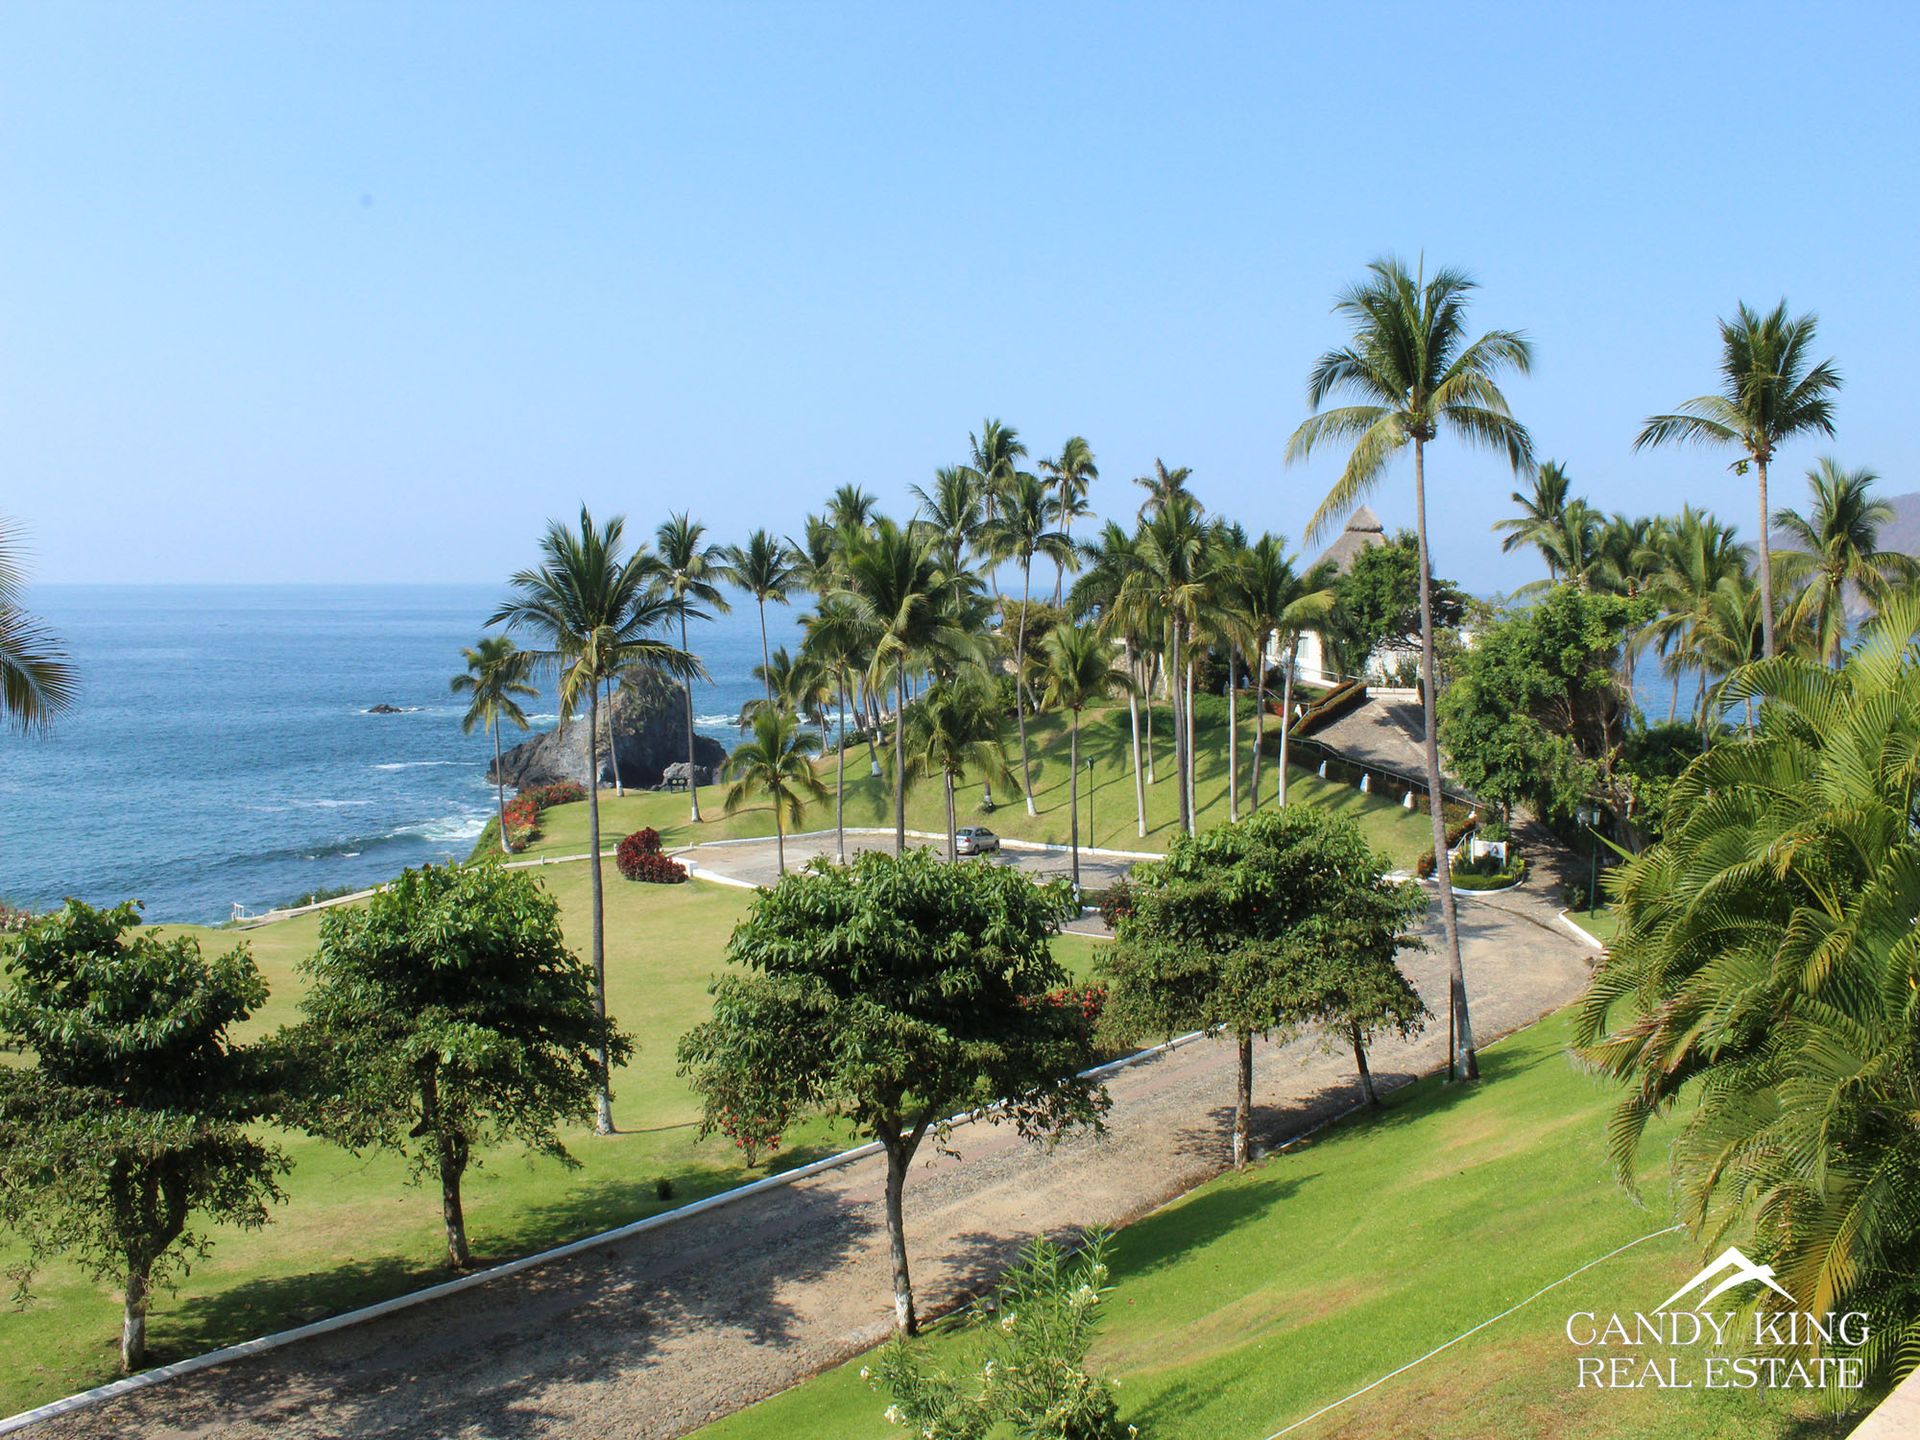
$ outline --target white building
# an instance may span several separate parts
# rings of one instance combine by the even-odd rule
[[[1361,551],[1387,544],[1382,522],[1364,504],[1354,511],[1343,531],[1314,562],[1313,569],[1331,561],[1337,574],[1345,574]],[[1345,676],[1337,669],[1318,635],[1309,632],[1301,637],[1297,659],[1296,680],[1300,683],[1319,686],[1333,685]],[[1419,648],[1383,642],[1367,657],[1363,677],[1372,686],[1392,685],[1409,662],[1418,664]],[[1269,669],[1283,667],[1286,659],[1276,636],[1269,639],[1266,660]]]

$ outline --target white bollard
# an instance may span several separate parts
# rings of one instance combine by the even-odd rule
[[[1415,793],[1410,787],[1403,800],[1402,804],[1403,808],[1410,811],[1415,808]]]
[[[1371,772],[1363,772],[1359,788],[1362,793],[1370,793],[1371,785]]]
[[[1327,778],[1327,763],[1324,759],[1318,766],[1318,776],[1323,780]]]

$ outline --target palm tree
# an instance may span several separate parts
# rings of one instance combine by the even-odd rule
[[[1015,656],[1015,694],[1021,756],[1021,780],[1029,816],[1035,815],[1026,719],[1030,696],[1026,684],[1026,640],[1031,599],[1031,570],[1036,555],[1057,559],[1070,551],[1072,545],[1063,532],[1053,528],[1056,517],[1054,504],[1042,482],[1029,472],[1016,472],[1000,494],[1000,512],[986,524],[985,537],[994,561],[1017,560],[1022,574],[1022,601],[1016,629]]]
[[[1003,716],[996,691],[979,667],[971,667],[951,677],[936,681],[910,711],[904,734],[908,754],[904,773],[908,782],[938,774],[943,784],[949,861],[957,860],[957,823],[955,791],[971,768],[988,784],[1013,785],[1002,737]]]
[[[1436,685],[1424,459],[1426,445],[1448,429],[1468,442],[1503,452],[1516,472],[1531,462],[1531,437],[1513,416],[1497,381],[1504,370],[1527,374],[1533,357],[1530,342],[1520,333],[1498,329],[1468,340],[1465,308],[1476,283],[1460,270],[1442,269],[1429,279],[1412,276],[1399,261],[1389,258],[1372,263],[1370,279],[1342,294],[1334,309],[1353,327],[1350,343],[1321,355],[1308,381],[1311,415],[1288,440],[1288,460],[1304,460],[1324,442],[1347,438],[1353,442],[1343,472],[1309,524],[1310,537],[1347,512],[1380,480],[1395,453],[1412,446],[1420,595],[1425,756],[1438,888],[1447,943],[1450,983],[1450,1074],[1456,1078],[1478,1078],[1465,990],[1457,915],[1451,885],[1435,714]],[[1329,395],[1351,393],[1359,403],[1324,411],[1319,408]]]
[[[504,775],[501,769],[500,725],[504,721],[525,732],[530,724],[518,701],[538,696],[538,690],[527,681],[535,657],[518,649],[507,635],[481,637],[476,647],[463,650],[467,672],[451,677],[450,692],[473,697],[462,720],[462,733],[470,733],[478,726],[485,726],[492,739],[501,852],[509,853],[504,801]]]
[[[904,727],[907,670],[914,660],[943,645],[958,648],[967,644],[941,602],[951,593],[928,540],[884,518],[876,522],[871,535],[855,546],[846,561],[847,587],[843,597],[858,606],[872,628],[874,644],[870,673],[876,678],[890,672],[894,687],[894,787],[897,854],[904,854],[906,789]]]
[[[1668,518],[1648,539],[1642,564],[1645,574],[1645,591],[1660,609],[1650,628],[1673,686],[1668,721],[1675,720],[1681,676],[1690,669],[1701,671],[1701,703],[1704,696],[1704,668],[1696,662],[1692,638],[1704,625],[1717,587],[1724,581],[1740,580],[1746,574],[1746,559],[1732,526],[1717,521],[1711,514],[1686,505],[1677,517]]]
[[[24,607],[25,579],[20,532],[9,522],[0,519],[0,711],[8,725],[22,732],[45,731],[58,713],[72,704],[78,691],[78,679],[59,640]]]
[[[1560,528],[1562,515],[1571,498],[1569,477],[1561,462],[1547,460],[1537,464],[1530,496],[1517,490],[1509,496],[1520,509],[1520,515],[1494,522],[1493,530],[1508,532],[1502,542],[1502,553],[1510,553],[1526,544],[1541,549],[1547,563],[1550,579],[1558,579],[1556,555],[1542,540]]]
[[[795,577],[792,553],[782,541],[765,529],[757,529],[749,536],[746,545],[726,548],[721,575],[752,595],[758,607],[763,665],[770,664],[766,620],[767,602],[787,605]],[[766,698],[773,698],[770,687]]]
[[[1068,539],[1070,551],[1073,520],[1091,514],[1087,498],[1093,482],[1098,479],[1098,469],[1088,441],[1082,436],[1072,436],[1065,441],[1058,456],[1038,462],[1038,469],[1052,482],[1054,511],[1062,532]],[[1062,605],[1065,567],[1074,557],[1073,552],[1057,557],[1056,582],[1053,603],[1057,609]]]
[[[969,469],[978,477],[981,485],[986,520],[991,523],[999,514],[1001,494],[1012,481],[1020,460],[1028,455],[1027,447],[1020,441],[1017,429],[997,419],[985,419],[978,434],[969,434]],[[990,567],[988,576],[994,595],[998,598],[997,573]]]
[[[1920,1055],[1913,1044],[1913,919],[1920,897],[1912,830],[1913,756],[1920,752],[1920,670],[1911,641],[1920,625],[1920,598],[1898,597],[1836,670],[1817,657],[1781,656],[1745,667],[1726,690],[1729,703],[1761,702],[1766,722],[1707,751],[1674,783],[1664,838],[1617,869],[1612,888],[1621,927],[1582,1004],[1577,1036],[1581,1057],[1626,1087],[1608,1132],[1617,1172],[1630,1185],[1647,1122],[1668,1112],[1680,1128],[1668,1152],[1685,1219],[1709,1245],[1737,1227],[1743,1248],[1774,1269],[1794,1308],[1815,1314],[1865,1312],[1869,1371],[1911,1352],[1920,1324],[1911,1258],[1920,1245],[1920,1129]]]
[[[1771,522],[1798,548],[1781,556],[1785,591],[1794,594],[1789,613],[1815,636],[1819,654],[1828,664],[1839,664],[1848,628],[1847,602],[1854,594],[1877,612],[1897,587],[1914,582],[1920,570],[1912,556],[1878,547],[1879,530],[1896,518],[1892,505],[1870,494],[1879,477],[1869,469],[1845,470],[1831,457],[1823,457],[1808,475],[1812,503],[1809,516],[1789,508],[1775,512]]]
[[[1077,895],[1080,888],[1080,831],[1078,797],[1080,724],[1083,710],[1131,687],[1131,679],[1125,668],[1114,665],[1112,641],[1092,625],[1064,624],[1054,627],[1046,639],[1043,703],[1051,708],[1061,708],[1070,712],[1070,833],[1071,877]]]
[[[725,814],[731,815],[754,798],[764,795],[771,803],[775,822],[778,874],[785,877],[784,838],[786,824],[802,824],[808,802],[823,800],[827,792],[814,771],[812,756],[818,748],[816,738],[790,713],[768,706],[757,711],[752,718],[752,738],[741,742],[729,756],[725,772],[732,781],[724,799]]]
[[[865,529],[872,521],[876,513],[877,499],[857,484],[844,484],[838,487],[828,502],[827,517],[833,527],[841,531]]]
[[[965,466],[950,466],[936,470],[934,486],[931,492],[916,484],[909,488],[920,504],[919,521],[939,538],[943,568],[952,576],[965,571],[968,556],[978,546],[985,517],[985,483],[975,471]]]
[[[714,613],[726,613],[730,608],[716,582],[722,578],[723,556],[720,547],[703,543],[706,527],[683,511],[669,516],[656,530],[658,571],[671,601],[672,613],[678,625],[681,651],[688,650],[687,620],[706,620]],[[683,681],[687,735],[687,757],[691,823],[701,823],[698,786],[694,781],[696,758],[695,712],[690,678]]]
[[[1139,672],[1139,656],[1144,637],[1151,632],[1151,620],[1145,609],[1145,593],[1136,581],[1141,565],[1137,538],[1109,520],[1096,541],[1084,547],[1090,565],[1075,583],[1069,598],[1073,613],[1083,617],[1096,613],[1103,634],[1122,641],[1130,683],[1127,690],[1130,725],[1131,764],[1136,802],[1137,835],[1146,836],[1145,777],[1142,769],[1140,695],[1144,687]]]
[[[599,804],[599,712],[601,683],[628,663],[645,662],[674,675],[702,675],[697,659],[651,634],[671,618],[671,606],[645,563],[629,563],[623,547],[624,519],[616,516],[600,527],[583,504],[575,530],[551,520],[540,543],[541,564],[511,576],[512,596],[500,605],[486,623],[534,633],[542,644],[531,652],[535,668],[557,672],[559,718],[563,726],[584,700],[588,711],[588,772],[586,780],[590,858],[589,863],[592,917],[591,944],[597,1014],[605,1018],[605,928]],[[613,1134],[610,1089],[602,1085],[596,1128],[600,1134]],[[603,1043],[600,1057],[604,1071],[607,1059]]]
[[[1811,432],[1833,436],[1833,396],[1843,382],[1831,359],[1809,364],[1818,318],[1811,313],[1789,318],[1785,299],[1764,317],[1741,302],[1733,321],[1720,320],[1722,390],[1686,401],[1677,412],[1649,417],[1635,441],[1635,449],[1669,443],[1708,443],[1736,447],[1747,457],[1735,465],[1741,475],[1751,461],[1757,476],[1759,527],[1758,553],[1764,654],[1776,654],[1767,467],[1779,446],[1795,436]]]
[[[1277,652],[1282,658],[1283,689],[1275,800],[1283,807],[1287,802],[1288,733],[1299,644],[1305,634],[1323,630],[1330,618],[1334,601],[1332,565],[1323,565],[1304,577],[1298,574],[1286,554],[1284,538],[1265,533],[1246,550],[1238,579],[1240,607],[1252,623],[1256,676],[1256,720],[1250,784],[1251,808],[1258,810],[1260,767],[1265,721],[1266,643],[1270,636],[1277,642]]]
[[[1171,491],[1165,504],[1153,512],[1142,528],[1138,544],[1139,567],[1131,577],[1122,604],[1137,605],[1159,621],[1164,636],[1165,672],[1172,700],[1178,816],[1183,833],[1195,832],[1189,780],[1191,763],[1190,706],[1191,674],[1190,641],[1207,598],[1207,570],[1211,532],[1202,520],[1198,502],[1185,491]]]
[[[1144,521],[1165,508],[1179,496],[1191,503],[1196,515],[1204,515],[1205,509],[1186,486],[1192,472],[1190,467],[1182,466],[1169,470],[1161,459],[1156,456],[1153,475],[1136,477],[1134,483],[1148,493],[1140,507],[1137,517]]]
[[[836,765],[835,811],[837,862],[846,863],[844,818],[846,718],[853,675],[869,667],[875,650],[876,631],[873,619],[859,604],[831,593],[822,599],[814,612],[802,618],[804,653],[834,677],[839,709],[835,735]]]

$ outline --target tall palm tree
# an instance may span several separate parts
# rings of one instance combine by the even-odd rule
[[[1283,538],[1265,533],[1246,550],[1238,579],[1240,607],[1255,633],[1256,720],[1250,781],[1251,805],[1257,811],[1266,705],[1266,645],[1270,636],[1276,643],[1282,667],[1281,729],[1277,762],[1276,803],[1287,804],[1288,735],[1298,650],[1303,635],[1324,632],[1333,611],[1333,566],[1324,564],[1303,577],[1295,571]]]
[[[1516,490],[1509,496],[1520,509],[1520,515],[1496,521],[1492,529],[1507,532],[1501,546],[1502,553],[1509,553],[1528,544],[1539,548],[1547,562],[1550,580],[1558,580],[1557,555],[1541,541],[1561,528],[1562,516],[1571,498],[1569,476],[1561,462],[1547,460],[1539,463],[1534,472],[1531,495]]]
[[[706,527],[683,512],[673,513],[656,530],[657,562],[661,581],[670,597],[672,613],[678,625],[681,651],[688,651],[687,623],[691,619],[704,620],[731,609],[719,588],[724,558],[720,547],[704,543]],[[682,681],[685,704],[690,811],[691,823],[700,824],[699,787],[694,781],[696,758],[695,712],[690,678]]]
[[[1648,1121],[1672,1113],[1679,1132],[1667,1151],[1685,1219],[1710,1247],[1738,1228],[1742,1247],[1774,1269],[1791,1302],[1761,1292],[1761,1303],[1819,1314],[1865,1312],[1868,1371],[1910,1356],[1920,1336],[1920,1303],[1910,1259],[1920,1246],[1920,1128],[1920,1052],[1914,1047],[1914,914],[1920,910],[1920,872],[1912,830],[1915,755],[1920,753],[1920,666],[1914,650],[1920,599],[1897,598],[1836,670],[1816,657],[1781,656],[1745,667],[1727,689],[1729,703],[1761,701],[1764,723],[1707,751],[1674,783],[1664,838],[1618,868],[1612,888],[1621,927],[1585,996],[1576,1033],[1581,1055],[1626,1090],[1608,1131],[1617,1173],[1630,1184]]]
[[[1131,764],[1136,802],[1137,835],[1146,836],[1145,775],[1142,766],[1140,695],[1144,687],[1140,673],[1140,653],[1145,637],[1153,631],[1145,592],[1136,581],[1141,569],[1138,539],[1110,520],[1096,541],[1084,546],[1089,566],[1075,583],[1069,598],[1074,615],[1096,615],[1103,634],[1122,641],[1130,683],[1127,690],[1129,708]]]
[[[60,641],[24,607],[25,577],[20,530],[0,518],[0,714],[8,725],[22,732],[46,730],[58,713],[72,704],[78,692],[78,678]]]
[[[751,594],[758,608],[763,667],[770,664],[765,608],[769,602],[786,605],[796,579],[792,553],[784,542],[765,529],[755,529],[744,546],[737,545],[726,548],[721,572],[724,578]],[[772,691],[768,687],[767,698],[772,699]]]
[[[908,782],[938,774],[943,785],[949,861],[957,860],[956,786],[972,771],[988,784],[1013,785],[1002,738],[1003,714],[995,688],[976,665],[935,682],[910,710],[904,733],[907,755],[904,773]]]
[[[907,672],[912,663],[943,645],[958,649],[968,643],[941,602],[952,593],[932,551],[932,542],[884,517],[875,523],[872,534],[855,546],[847,558],[845,598],[860,607],[871,626],[874,641],[871,671],[875,678],[890,674],[894,688],[894,787],[897,855],[904,853],[906,788],[904,730]]]
[[[860,605],[844,597],[828,593],[811,614],[802,617],[804,653],[834,677],[837,699],[835,817],[837,861],[846,864],[844,815],[846,718],[853,677],[870,666],[876,646],[876,627],[872,616]]]
[[[969,460],[967,466],[981,482],[986,521],[992,522],[999,514],[1001,494],[1012,481],[1020,460],[1027,457],[1028,451],[1017,429],[997,419],[987,418],[977,434],[969,433]],[[997,571],[990,567],[987,575],[994,595],[998,598]]]
[[[1095,626],[1082,624],[1060,624],[1051,631],[1046,639],[1043,703],[1050,708],[1066,709],[1070,714],[1070,834],[1071,878],[1077,894],[1080,887],[1080,830],[1078,796],[1080,768],[1079,742],[1082,711],[1130,688],[1131,681],[1126,669],[1114,664],[1112,641]]]
[[[1724,581],[1743,580],[1748,564],[1733,527],[1688,504],[1677,517],[1669,517],[1648,539],[1643,560],[1645,591],[1660,609],[1649,629],[1673,685],[1668,720],[1675,720],[1681,675],[1690,670],[1700,671],[1703,698],[1706,672],[1694,653],[1693,638],[1707,622],[1717,588]]]
[[[624,518],[616,516],[599,526],[582,504],[576,529],[551,520],[540,543],[541,562],[510,577],[511,594],[486,622],[535,635],[541,644],[532,651],[534,667],[558,674],[558,715],[563,726],[584,700],[588,714],[586,784],[590,856],[591,944],[597,1014],[605,1018],[605,925],[599,806],[599,713],[601,683],[628,663],[647,662],[672,675],[702,675],[697,659],[652,633],[670,622],[671,608],[647,564],[629,562],[624,545]],[[614,1133],[609,1087],[601,1087],[596,1128],[601,1135]],[[603,1069],[608,1058],[601,1046]]]
[[[1031,697],[1026,687],[1028,613],[1031,603],[1031,571],[1036,555],[1055,559],[1070,552],[1071,543],[1062,531],[1054,528],[1057,512],[1044,484],[1030,472],[1016,472],[1000,494],[1000,512],[986,524],[985,535],[989,551],[997,563],[1012,559],[1019,564],[1022,578],[1022,603],[1016,627],[1015,656],[1015,695],[1021,757],[1021,780],[1029,816],[1035,815],[1026,716]]]
[[[764,795],[771,803],[776,829],[778,875],[785,877],[784,837],[787,824],[798,826],[803,822],[808,802],[824,800],[827,791],[815,772],[812,758],[817,749],[817,739],[801,725],[797,716],[768,705],[757,711],[752,718],[752,737],[739,743],[727,760],[726,773],[732,782],[724,797],[724,812],[730,815],[752,800]]]
[[[1190,726],[1191,641],[1208,598],[1208,557],[1213,534],[1202,519],[1198,501],[1183,491],[1176,491],[1145,521],[1138,539],[1139,566],[1124,602],[1140,605],[1159,622],[1163,636],[1164,672],[1172,701],[1177,811],[1182,832],[1193,834],[1195,825],[1189,781],[1192,753]]]
[[[1352,326],[1349,344],[1322,354],[1311,371],[1308,394],[1313,413],[1288,440],[1288,460],[1305,460],[1324,443],[1344,439],[1353,442],[1341,475],[1309,524],[1310,537],[1347,512],[1380,481],[1393,456],[1412,447],[1419,575],[1425,755],[1438,888],[1446,937],[1450,979],[1450,1074],[1456,1078],[1478,1078],[1465,989],[1456,909],[1451,888],[1435,713],[1436,683],[1424,461],[1426,445],[1448,430],[1471,443],[1504,453],[1516,473],[1532,461],[1531,438],[1512,414],[1498,383],[1503,372],[1528,373],[1532,358],[1531,342],[1515,331],[1496,330],[1468,340],[1465,308],[1476,283],[1459,270],[1442,269],[1429,278],[1415,276],[1389,257],[1372,263],[1369,279],[1343,293],[1334,310]],[[1345,392],[1358,402],[1323,412],[1320,407],[1330,396]]]
[[[518,649],[507,635],[482,637],[475,647],[463,649],[466,671],[451,678],[450,692],[472,696],[462,722],[462,733],[471,733],[478,725],[487,728],[493,747],[499,836],[502,853],[509,853],[504,801],[504,775],[501,769],[500,727],[503,722],[512,724],[522,731],[529,729],[529,720],[518,701],[538,696],[537,688],[527,682],[535,657]]]
[[[966,569],[968,556],[978,547],[985,518],[986,485],[977,472],[967,466],[948,466],[936,471],[933,489],[929,491],[916,484],[909,488],[920,504],[919,521],[939,538],[941,563],[950,575],[958,575]]]
[[[1073,521],[1091,514],[1088,498],[1092,484],[1098,479],[1098,470],[1089,442],[1083,437],[1075,435],[1066,439],[1058,456],[1038,462],[1038,469],[1052,484],[1055,516],[1071,547]],[[1078,552],[1056,556],[1056,581],[1053,603],[1056,608],[1062,606],[1065,570]]]
[[[1814,432],[1833,436],[1833,397],[1843,382],[1831,359],[1810,363],[1818,318],[1812,313],[1790,318],[1784,299],[1764,317],[1741,302],[1733,321],[1721,320],[1721,390],[1686,401],[1676,412],[1649,417],[1635,441],[1634,449],[1670,443],[1705,443],[1735,447],[1747,457],[1735,465],[1743,475],[1750,461],[1757,475],[1759,530],[1758,548],[1764,654],[1776,654],[1768,486],[1769,464],[1780,445],[1798,435]]]
[[[1139,508],[1138,517],[1143,521],[1165,508],[1179,496],[1191,503],[1196,515],[1204,515],[1206,509],[1192,494],[1188,485],[1192,472],[1190,467],[1181,466],[1170,469],[1156,456],[1153,475],[1136,477],[1134,483],[1148,493]]]
[[[1791,614],[1815,636],[1819,654],[1829,664],[1839,663],[1849,624],[1847,606],[1853,595],[1877,612],[1898,587],[1912,583],[1920,573],[1913,556],[1878,548],[1879,530],[1896,518],[1892,505],[1871,495],[1879,477],[1869,469],[1844,470],[1832,457],[1823,457],[1808,475],[1812,505],[1806,517],[1790,507],[1774,513],[1772,523],[1798,548],[1780,556],[1786,591],[1793,595]]]
[[[861,530],[867,527],[876,515],[877,498],[856,484],[844,484],[838,487],[828,502],[827,517],[834,528],[840,530]]]

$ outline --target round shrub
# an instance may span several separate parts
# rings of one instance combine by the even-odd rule
[[[616,850],[616,865],[622,875],[631,881],[643,878],[638,872],[642,862],[650,857],[659,857],[661,853],[661,838],[656,828],[648,827],[629,834],[622,839]]]
[[[661,853],[647,853],[632,856],[630,864],[623,841],[622,849],[616,858],[617,867],[627,879],[644,883],[675,884],[685,882],[689,877],[688,871],[682,865]]]

